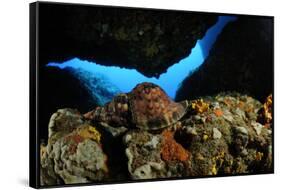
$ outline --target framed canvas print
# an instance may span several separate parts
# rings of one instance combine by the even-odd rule
[[[267,174],[274,172],[274,149],[273,145],[274,123],[273,105],[274,99],[274,85],[273,32],[274,18],[270,16],[242,15],[219,13],[104,6],[41,2],[30,3],[30,186],[35,188],[152,181],[240,175]]]

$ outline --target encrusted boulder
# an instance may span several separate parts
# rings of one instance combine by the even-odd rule
[[[104,180],[108,177],[107,157],[103,150],[101,142],[101,133],[96,128],[85,122],[82,122],[81,117],[83,117],[73,110],[69,109],[61,109],[51,118],[49,126],[50,135],[48,144],[46,147],[41,145],[41,185],[52,185],[94,182]]]
[[[186,150],[179,144],[173,139],[173,133],[169,131],[164,130],[164,132],[159,134],[152,134],[146,131],[131,131],[127,133],[124,137],[124,142],[127,147],[125,151],[126,155],[128,159],[128,170],[132,179],[150,179],[172,177],[182,177],[187,176],[187,171],[190,166],[189,160],[190,156],[187,150]]]
[[[189,115],[181,120],[182,128],[176,131],[175,139],[192,154],[191,161],[191,176],[219,175],[249,173],[262,173],[272,171],[272,132],[270,128],[258,122],[258,118],[262,105],[260,102],[248,96],[235,93],[228,93],[226,94],[218,94],[217,96],[204,98],[199,101],[198,100],[190,101]],[[208,110],[206,107],[208,104]]]
[[[63,109],[56,110],[58,111],[54,113],[53,113],[49,121],[48,128],[48,144],[52,144],[65,135],[66,135],[71,132],[82,124],[84,123],[82,116],[78,111],[73,109],[67,108]]]
[[[128,170],[132,179],[149,179],[163,177],[165,174],[165,163],[162,161],[160,152],[161,148],[162,137],[159,135],[153,135],[145,131],[131,131],[124,136],[124,142],[127,147],[125,151],[126,155],[128,159]]]
[[[47,146],[41,145],[41,184],[48,185],[95,182],[114,182],[122,180],[134,180],[168,178],[179,178],[218,175],[246,174],[259,173],[269,173],[273,171],[272,154],[272,111],[272,97],[267,98],[264,104],[249,96],[232,92],[227,93],[221,93],[215,96],[209,96],[185,102],[185,114],[176,122],[165,128],[160,128],[153,130],[129,127],[115,135],[106,127],[82,116],[78,111],[71,109],[62,109],[53,114],[50,120],[49,129],[49,140]],[[109,126],[113,129],[118,129],[118,126]]]

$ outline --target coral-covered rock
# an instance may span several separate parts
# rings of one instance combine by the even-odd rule
[[[198,99],[200,100],[195,100],[192,102],[191,102],[190,106],[191,104],[191,109],[196,113],[202,113],[208,110],[209,106],[210,105],[202,100],[204,99]]]
[[[49,127],[50,134],[47,146],[41,146],[41,184],[46,185],[107,181],[150,179],[177,177],[192,177],[214,175],[254,173],[268,173],[273,171],[272,158],[272,128],[260,122],[260,113],[269,103],[262,104],[257,100],[249,96],[236,93],[222,93],[215,96],[210,96],[190,101],[185,101],[185,114],[176,122],[166,128],[161,128],[157,130],[135,129],[130,126],[117,135],[113,135],[114,131],[107,130],[106,123],[95,125],[94,121],[88,120],[75,110],[69,109],[61,109],[51,117]],[[108,125],[112,129],[122,129],[112,127]]]
[[[174,140],[172,132],[168,131],[165,131],[161,134],[152,134],[148,132],[144,131],[129,131],[124,137],[124,142],[127,146],[126,151],[126,155],[128,159],[128,169],[130,173],[132,179],[152,179],[156,178],[177,177],[182,177],[187,176],[188,170],[190,166],[189,159],[189,155],[187,151],[179,144]]]
[[[235,93],[230,94],[219,94],[213,97],[206,97],[201,100],[209,104],[209,108],[203,112],[199,111],[195,112],[191,105],[189,108],[192,111],[186,111],[191,115],[185,116],[181,121],[183,127],[176,131],[175,137],[180,144],[191,153],[191,176],[235,174],[248,173],[260,173],[272,171],[272,156],[271,150],[272,142],[271,129],[266,127],[258,122],[258,112],[262,106],[260,102],[248,96]]]
[[[270,94],[266,99],[265,104],[264,102],[263,106],[260,111],[259,118],[260,122],[262,122],[262,123],[267,125],[271,125],[272,121],[272,94]]]
[[[78,183],[84,183],[98,181],[103,180],[106,178],[108,171],[106,164],[107,159],[99,143],[88,138],[84,139],[84,138],[74,133],[59,140],[54,144],[53,149],[49,154],[50,159],[53,159],[54,163],[54,170],[57,175],[62,179],[65,184]]]
[[[101,142],[101,134],[97,129],[81,119],[82,117],[77,111],[69,109],[61,109],[51,117],[49,128],[50,133],[48,145],[41,147],[41,185],[53,185],[77,183],[84,183],[105,180],[108,176],[107,157],[103,150]]]
[[[164,161],[179,161],[184,162],[188,160],[189,156],[187,150],[186,150],[179,144],[175,141],[173,132],[168,130],[165,130],[162,134],[162,135],[164,139],[163,144],[161,148],[161,156]]]
[[[129,131],[124,137],[124,142],[127,147],[125,151],[126,155],[128,159],[128,170],[132,179],[151,179],[155,178],[164,177],[166,172],[165,167],[165,162],[161,158],[161,145],[162,139],[161,135],[153,135],[145,131]]]
[[[47,151],[47,147],[43,145],[41,145],[40,148],[40,185],[44,186],[45,185],[58,185],[63,184],[63,182],[59,176],[54,170],[54,162],[53,160],[49,158]]]
[[[58,111],[54,113],[53,113],[50,119],[48,126],[48,137],[49,135],[48,143],[51,144],[52,144],[65,135],[71,132],[82,124],[84,123],[82,116],[78,111],[73,109],[67,108],[63,109],[56,110]]]

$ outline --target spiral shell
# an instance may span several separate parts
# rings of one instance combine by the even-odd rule
[[[154,130],[164,128],[173,124],[179,120],[185,113],[185,108],[183,104],[177,103],[170,99],[168,95],[158,86],[152,83],[141,83],[132,90],[129,95],[130,104],[132,115],[132,120],[138,128],[146,130]]]

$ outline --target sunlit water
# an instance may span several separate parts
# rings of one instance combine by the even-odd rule
[[[115,66],[105,66],[97,64],[93,62],[83,61],[77,58],[72,59],[64,62],[65,63],[57,63],[51,62],[46,66],[58,67],[62,69],[67,67],[78,68],[83,69],[89,72],[93,73],[93,77],[96,74],[100,75],[101,74],[107,77],[110,82],[115,85],[123,92],[128,92],[132,90],[138,83],[147,82],[151,82],[156,84],[162,87],[170,97],[174,99],[177,90],[183,79],[187,77],[190,73],[201,65],[208,54],[210,49],[221,31],[227,23],[236,19],[235,17],[229,16],[220,16],[218,22],[214,26],[209,29],[203,39],[197,41],[195,46],[189,56],[183,59],[179,62],[175,64],[168,68],[167,72],[160,75],[158,79],[154,77],[147,77],[140,73],[134,69],[128,69],[122,68]]]

